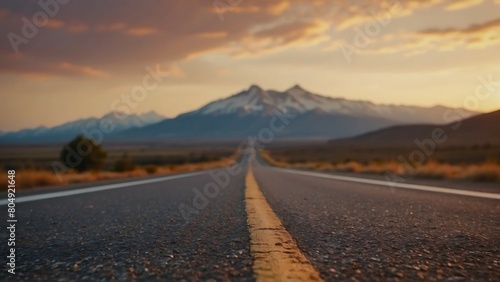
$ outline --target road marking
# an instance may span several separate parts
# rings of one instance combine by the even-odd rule
[[[443,193],[458,195],[500,200],[500,194],[494,193],[478,192],[472,191],[438,187],[422,185],[390,182],[385,181],[351,177],[333,175],[321,173],[301,171],[289,169],[277,168],[272,168],[286,173],[302,175],[324,178],[338,180],[343,181],[385,186],[392,187],[425,191]]]
[[[17,197],[15,201],[17,203],[22,203],[35,201],[56,198],[76,195],[96,192],[127,187],[146,184],[160,182],[170,180],[184,178],[204,174],[207,172],[197,172],[195,173],[190,173],[184,174],[151,179],[142,180],[122,183],[93,187],[86,188],[73,190],[62,191],[49,193],[26,196]],[[0,202],[0,206],[8,204],[8,200],[3,198]]]
[[[252,255],[254,259],[253,270],[257,281],[322,281],[321,277],[297,246],[294,240],[284,227],[269,205],[260,190],[253,174],[252,168],[249,169],[246,179],[245,199],[247,216],[247,223],[249,227],[251,240],[250,249]]]

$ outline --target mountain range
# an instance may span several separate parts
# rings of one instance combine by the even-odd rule
[[[150,139],[161,140],[189,140],[193,139],[204,140],[237,140],[256,135],[264,128],[269,128],[270,122],[277,111],[291,114],[295,116],[283,130],[275,133],[275,138],[300,139],[318,139],[341,138],[360,134],[398,124],[427,123],[442,123],[444,114],[449,108],[438,106],[430,108],[412,106],[392,105],[379,105],[365,101],[354,101],[341,98],[333,98],[311,93],[296,85],[285,91],[265,90],[256,85],[227,98],[218,100],[208,104],[196,110],[177,117],[144,127],[131,130],[122,133],[122,138],[127,139],[141,138],[147,135]],[[461,109],[467,114],[474,115],[479,113]]]
[[[117,121],[116,128],[107,140],[126,141],[150,141],[209,140],[240,140],[252,135],[258,134],[261,130],[270,126],[270,122],[277,113],[292,115],[295,117],[279,132],[275,132],[275,138],[300,139],[332,139],[349,137],[395,125],[422,123],[443,124],[443,114],[450,109],[442,106],[424,107],[397,105],[381,105],[370,102],[328,97],[312,93],[296,85],[285,91],[265,90],[255,84],[251,87],[229,97],[212,102],[196,110],[183,114],[171,119],[167,119],[153,112],[143,115],[129,115],[125,118],[118,120],[114,112],[100,119],[92,118],[72,122],[51,128],[42,127],[1,134],[0,141],[7,142],[42,141],[65,141],[81,133],[83,129],[97,128],[103,118],[111,118]],[[479,113],[462,109],[462,112],[472,116]]]
[[[143,127],[163,120],[166,118],[152,111],[144,114],[122,114],[114,112],[107,114],[100,118],[88,118],[74,121],[50,128],[46,127],[40,127],[29,129],[25,129],[14,132],[5,132],[0,135],[0,141],[7,142],[53,142],[66,141],[77,136],[85,131],[90,131],[94,129],[105,128],[115,135],[130,129]]]
[[[241,116],[255,114],[267,116],[272,115],[274,109],[278,108],[282,110],[302,114],[313,113],[326,115],[360,117],[369,117],[390,120],[399,123],[410,123],[427,122],[432,123],[442,121],[443,112],[449,108],[441,106],[437,106],[429,108],[413,106],[395,105],[378,105],[368,101],[359,101],[349,100],[342,98],[334,98],[311,93],[296,85],[289,89],[283,92],[271,90],[264,90],[257,85],[253,85],[248,89],[230,97],[213,102],[187,115],[202,115],[207,116],[237,114]]]

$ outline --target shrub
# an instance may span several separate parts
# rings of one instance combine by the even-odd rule
[[[107,152],[99,145],[95,144],[93,140],[80,135],[74,139],[64,146],[61,152],[60,157],[61,161],[69,167],[74,169],[79,172],[82,172],[92,170],[98,171],[104,163],[107,157]]]

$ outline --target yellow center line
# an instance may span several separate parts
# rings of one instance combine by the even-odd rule
[[[245,201],[246,201],[247,223],[249,227],[251,243],[250,250],[254,260],[253,269],[257,281],[323,281],[320,275],[300,250],[291,235],[287,232],[279,219],[268,204],[255,179],[252,168],[250,168],[246,178]]]

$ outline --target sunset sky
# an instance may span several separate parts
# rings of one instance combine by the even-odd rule
[[[495,81],[500,81],[500,0],[474,0],[456,1],[434,0],[408,1],[362,0],[190,0],[184,1],[162,0],[58,1],[70,3],[53,5],[57,0],[46,0],[53,12],[44,23],[45,10],[34,1],[3,0],[0,4],[0,98],[0,130],[5,131],[42,125],[51,126],[80,118],[103,115],[111,110],[113,101],[141,85],[149,67],[155,69],[157,65],[170,74],[132,110],[139,113],[152,110],[169,117],[197,108],[215,99],[226,97],[256,84],[266,89],[284,90],[298,84],[314,93],[336,97],[394,104],[462,106],[463,101],[475,92],[479,76],[492,75]],[[495,94],[472,110],[489,111],[500,109],[500,85]],[[34,34],[23,35],[23,17],[33,23],[34,14],[42,22]]]

